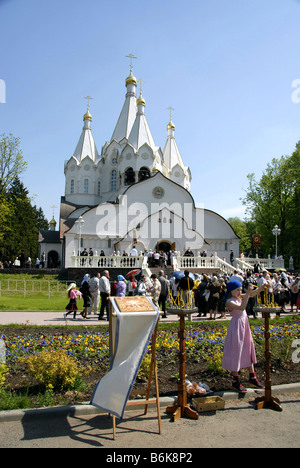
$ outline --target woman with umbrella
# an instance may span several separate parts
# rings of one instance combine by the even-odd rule
[[[128,280],[128,294],[129,296],[133,296],[134,294],[134,292],[137,286],[136,276],[138,276],[141,272],[142,271],[138,269],[134,269],[127,273],[126,277]]]

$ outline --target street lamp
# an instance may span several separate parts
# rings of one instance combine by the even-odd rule
[[[278,228],[278,225],[275,225],[274,230],[273,228],[272,233],[276,238],[276,260],[277,258],[277,239],[278,237],[281,233],[281,229]]]
[[[81,217],[83,216],[79,216],[79,217],[75,222],[76,225],[79,226],[79,250],[78,248],[79,255],[80,257],[81,243],[81,231],[83,227],[85,222],[83,218]]]

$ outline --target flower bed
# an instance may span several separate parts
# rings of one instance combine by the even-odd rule
[[[0,334],[0,339],[4,340],[7,350],[7,359],[8,363],[12,364],[17,361],[20,357],[37,353],[45,349],[58,350],[64,350],[70,355],[80,360],[89,359],[103,359],[108,357],[109,351],[109,334],[107,329],[98,332],[90,331],[78,333],[74,332],[70,333],[56,333],[38,334],[30,333],[22,335],[12,335]],[[222,326],[211,328],[208,325],[195,328],[187,328],[186,349],[188,354],[192,355],[224,344],[227,332],[227,326]],[[167,330],[161,328],[158,332],[156,345],[158,358],[163,357],[160,355],[170,356],[174,353],[177,354],[178,350],[179,342],[176,328]],[[291,340],[300,339],[300,322],[294,323],[270,324],[270,334],[271,342],[279,342],[287,338]],[[254,339],[256,343],[264,340],[264,326],[251,326]]]
[[[74,358],[82,365],[91,366],[92,371],[84,379],[89,385],[89,389],[83,399],[89,399],[94,386],[101,377],[109,370],[109,333],[107,327],[79,329],[75,327],[56,329],[51,328],[35,329],[26,327],[15,330],[8,327],[1,327],[0,338],[6,343],[6,362],[9,373],[7,379],[8,388],[14,390],[35,384],[24,376],[25,369],[19,358],[37,354],[45,350],[58,351],[63,351]],[[212,390],[224,390],[231,387],[231,379],[229,373],[222,372],[221,365],[223,348],[227,332],[227,323],[206,323],[196,326],[187,324],[186,350],[187,354],[187,372],[189,380],[206,381]],[[300,338],[300,321],[295,317],[291,322],[275,321],[270,324],[273,384],[296,382],[300,380],[300,366],[291,362],[291,346],[293,341]],[[156,348],[160,394],[176,393],[177,388],[175,375],[178,371],[178,350],[179,344],[176,324],[171,325],[159,324]],[[264,328],[263,324],[251,326],[258,357],[257,372],[262,381],[264,377]]]

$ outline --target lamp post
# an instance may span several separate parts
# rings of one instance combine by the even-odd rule
[[[278,237],[281,233],[281,229],[278,228],[278,225],[275,225],[274,230],[273,228],[272,233],[276,238],[276,260],[277,258],[277,239]]]
[[[79,244],[78,249],[79,255],[80,257],[81,243],[81,231],[83,227],[85,222],[83,218],[81,217],[83,216],[79,216],[79,217],[75,222],[76,225],[79,226]]]

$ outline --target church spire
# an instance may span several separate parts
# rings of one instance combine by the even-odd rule
[[[171,107],[167,108],[170,112],[170,119],[167,128],[168,134],[166,143],[163,152],[164,161],[169,171],[171,171],[174,166],[178,165],[184,169],[184,164],[177,145],[174,134],[175,130],[175,126],[172,120],[172,111],[175,110]]]
[[[140,83],[140,96],[136,102],[137,106],[137,112],[135,120],[131,131],[128,139],[128,143],[132,145],[137,152],[143,144],[147,143],[155,154],[157,149],[148,124],[146,118],[144,110],[146,104],[144,99],[142,95],[142,83],[145,82],[141,79],[137,81]]]
[[[132,72],[133,65],[132,64],[132,59],[137,59],[133,54],[129,54],[126,58],[130,58],[130,72],[129,76],[125,79],[125,84],[127,91],[124,104],[119,117],[118,121],[110,141],[116,140],[114,141],[121,142],[124,138],[128,139],[131,130],[136,116],[136,91],[137,81]]]
[[[167,128],[168,134],[166,143],[163,152],[163,159],[169,173],[171,179],[183,186],[190,191],[191,174],[189,168],[185,166],[176,142],[175,137],[175,126],[172,120],[172,114],[173,108],[169,106],[168,110],[170,111],[170,119]]]
[[[99,158],[99,156],[93,137],[91,130],[91,125],[92,117],[89,110],[89,103],[91,98],[92,97],[88,96],[84,99],[88,99],[87,110],[83,117],[84,125],[82,132],[74,152],[73,156],[80,162],[88,155],[94,162]]]

